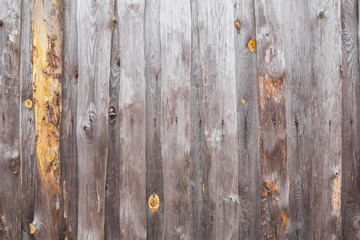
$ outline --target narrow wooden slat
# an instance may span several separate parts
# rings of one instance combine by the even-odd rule
[[[161,145],[163,165],[164,181],[164,239],[190,239],[191,214],[190,203],[190,188],[189,184],[190,166],[191,127],[190,116],[190,80],[191,58],[191,22],[190,1],[168,0],[161,3],[160,29],[161,35],[161,126]]]
[[[8,0],[9,1],[2,1],[0,12],[0,107],[0,174],[1,178],[0,191],[0,239],[21,239],[21,208],[18,207],[21,198],[20,191],[21,187],[20,182],[20,133],[19,112],[20,104],[19,100],[20,86],[20,58],[21,48],[20,44],[21,2]]]
[[[112,35],[110,67],[110,75],[109,92],[110,96],[109,113],[108,125],[109,137],[109,145],[106,176],[106,188],[105,211],[105,239],[120,239],[120,172],[120,159],[121,153],[119,145],[120,145],[119,111],[120,85],[120,68],[121,64],[120,53],[120,47],[119,43],[120,39],[119,33],[120,29],[119,20],[119,13],[117,10],[118,1],[114,1],[114,16],[113,21],[114,27]]]
[[[313,57],[312,66],[312,83],[311,81],[312,95],[311,101],[312,109],[312,200],[312,213],[313,239],[336,239],[340,238],[341,224],[341,179],[342,175],[341,166],[341,148],[342,144],[341,140],[342,118],[342,85],[340,75],[341,47],[341,22],[340,17],[341,1],[337,0],[325,1],[318,1],[312,1],[310,5],[309,17],[312,28],[311,49]]]
[[[79,0],[77,4],[78,48],[78,63],[79,67],[78,84],[77,121],[76,125],[78,157],[78,235],[78,239],[104,239],[105,202],[106,165],[108,152],[108,115],[109,93],[110,65],[111,35],[113,28],[113,1],[92,2]]]
[[[342,180],[341,203],[342,238],[351,240],[360,239],[360,228],[358,220],[360,215],[360,200],[359,149],[359,125],[360,109],[359,80],[360,76],[359,71],[359,41],[358,36],[359,26],[358,19],[359,13],[357,10],[359,4],[357,0],[349,0],[341,2],[342,46],[342,60],[341,65],[342,95]]]
[[[63,8],[61,1],[53,1],[53,3],[37,0],[33,2],[34,6],[32,17],[33,45],[33,83],[35,122],[36,163],[37,174],[33,176],[36,182],[35,195],[35,209],[33,222],[30,225],[30,231],[36,238],[45,239],[58,239],[58,218],[60,187],[60,162],[59,146],[61,117],[61,84],[62,62],[62,29],[61,25]]]
[[[208,187],[209,177],[209,165],[210,159],[208,154],[206,154],[206,149],[204,131],[204,111],[202,102],[204,94],[203,75],[203,71],[201,62],[200,41],[200,31],[204,31],[199,26],[199,0],[191,1],[191,29],[192,33],[191,38],[191,83],[190,81],[191,91],[190,99],[191,135],[190,164],[190,186],[191,206],[192,218],[191,239],[210,239],[211,232],[210,203],[209,194]]]
[[[78,173],[77,150],[77,140],[76,135],[77,115],[78,81],[78,61],[77,57],[78,53],[77,30],[77,1],[66,0],[64,3],[63,43],[63,60],[64,64],[63,68],[62,87],[62,118],[60,142],[61,170],[61,182],[60,186],[61,190],[59,221],[59,237],[61,240],[67,238],[68,240],[77,239],[78,203]]]
[[[311,119],[311,100],[312,90],[311,83],[312,79],[311,68],[312,51],[310,46],[311,42],[311,26],[309,20],[309,14],[308,3],[301,1],[284,1],[283,9],[287,10],[283,12],[287,23],[284,27],[284,43],[285,47],[284,51],[286,66],[286,73],[284,94],[286,99],[287,160],[287,175],[289,183],[289,206],[288,211],[283,213],[281,226],[288,236],[288,239],[312,239],[312,234],[311,217],[312,165],[311,142],[312,138]]]
[[[284,25],[282,0],[270,1],[262,0],[255,2],[256,16],[256,29],[258,65],[259,103],[259,107],[260,133],[259,137],[261,166],[261,177],[263,185],[261,199],[261,239],[286,239],[286,217],[288,213],[288,196],[289,186],[287,178],[287,135],[286,108],[286,97],[284,91],[286,83],[286,75],[284,53],[284,37],[283,33]]]
[[[141,0],[134,1],[120,0],[117,3],[117,10],[119,14],[119,33],[120,55],[120,74],[119,113],[120,119],[119,123],[120,131],[120,204],[120,239],[146,239],[146,201],[145,197],[146,177],[145,146],[145,87],[146,89],[144,73],[145,68],[144,47],[144,13],[145,1]]]
[[[203,186],[196,191],[208,191],[210,204],[211,235],[210,239],[238,239],[238,217],[237,212],[239,199],[238,192],[238,151],[237,112],[236,105],[237,101],[235,71],[234,34],[233,6],[232,2],[226,1],[211,1],[198,1],[198,22],[200,29],[199,33],[200,65],[203,76],[202,81],[204,93],[201,100],[202,108],[204,111],[204,118],[201,123],[204,127],[205,151],[208,156],[208,161],[206,166],[201,166],[209,169],[207,182],[202,182]]]
[[[22,3],[21,30],[21,50],[20,73],[20,98],[21,102],[20,111],[20,128],[21,134],[20,138],[21,154],[21,217],[22,240],[31,239],[31,235],[29,225],[33,220],[34,215],[35,197],[35,188],[37,172],[35,145],[35,128],[34,107],[27,107],[25,104],[27,100],[33,101],[32,72],[32,37],[31,19],[33,6],[32,1],[23,0]]]
[[[255,11],[253,1],[244,1],[234,0],[234,20],[233,32],[234,30],[235,58],[236,88],[237,96],[237,118],[239,149],[238,187],[239,201],[239,221],[238,225],[239,239],[260,239],[260,206],[261,190],[260,167],[259,157],[258,130],[259,121],[258,116],[258,104],[257,65],[256,51],[251,52],[247,45],[249,41],[256,38]]]

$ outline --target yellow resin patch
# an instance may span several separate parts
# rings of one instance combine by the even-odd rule
[[[242,99],[242,104],[245,104],[245,99]]]
[[[32,101],[30,99],[27,99],[25,102],[25,106],[30,109],[30,107],[31,109],[33,104]]]
[[[254,51],[256,48],[256,40],[255,39],[251,39],[248,43],[248,47],[252,53],[253,51],[254,53]]]
[[[152,194],[149,198],[148,203],[148,207],[149,205],[150,210],[154,212],[157,211],[157,210],[159,206],[160,201],[158,195],[156,194]]]
[[[61,121],[61,85],[60,81],[62,70],[61,54],[62,36],[61,22],[59,18],[59,14],[57,0],[52,0],[51,5],[51,9],[44,12],[44,8],[45,2],[41,0],[36,0],[34,4],[34,9],[32,25],[33,35],[33,80],[34,100],[35,122],[35,128],[37,140],[36,145],[36,151],[42,175],[47,177],[51,183],[58,185],[58,180],[60,176],[59,167],[60,163],[59,154],[59,141]],[[59,187],[55,185],[54,193],[58,192]]]
[[[33,234],[34,234],[36,229],[35,230],[35,226],[31,223],[32,224],[29,224],[30,233]]]

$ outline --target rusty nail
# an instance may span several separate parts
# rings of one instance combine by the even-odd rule
[[[87,129],[87,127],[85,126],[83,128],[85,132]]]
[[[44,117],[43,115],[42,120],[45,120],[45,116]]]
[[[241,27],[241,25],[238,19],[237,20],[236,19],[234,23],[236,30],[237,28],[238,33],[240,31]]]
[[[75,80],[78,80],[78,71],[75,75]]]

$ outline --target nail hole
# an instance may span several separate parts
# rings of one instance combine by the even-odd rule
[[[118,59],[117,62],[117,66],[120,67],[121,61],[120,63],[120,59]]]
[[[78,71],[75,75],[75,80],[78,80]]]
[[[0,27],[3,26],[3,22],[4,21],[0,20]]]
[[[324,11],[320,11],[319,14],[319,18],[322,18],[320,19],[324,18]]]

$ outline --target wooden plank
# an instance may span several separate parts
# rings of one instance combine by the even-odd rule
[[[110,68],[110,73],[109,92],[110,96],[109,115],[108,123],[109,139],[109,145],[106,175],[106,187],[105,210],[105,239],[120,239],[120,163],[121,152],[119,147],[120,143],[119,113],[120,83],[120,67],[121,63],[120,54],[120,47],[119,43],[120,39],[119,32],[120,32],[119,23],[118,1],[114,1],[114,19],[113,17],[114,26],[112,37],[111,49]]]
[[[120,239],[146,239],[146,202],[145,198],[146,188],[146,176],[145,147],[145,81],[144,72],[145,68],[144,47],[144,13],[145,1],[141,0],[131,1],[123,0],[119,0],[117,6],[117,10],[119,14],[119,33],[120,55],[120,75],[119,110],[120,120],[119,124],[120,130],[120,215]]]
[[[341,204],[342,238],[351,240],[360,239],[360,228],[358,220],[360,213],[360,193],[359,156],[359,122],[360,113],[359,96],[359,90],[360,85],[358,79],[360,78],[359,73],[359,41],[358,37],[359,25],[358,20],[359,12],[354,10],[358,9],[358,0],[348,0],[342,1],[341,6],[342,46],[341,78],[342,80],[342,177]]]
[[[78,149],[78,186],[79,190],[78,205],[78,239],[104,239],[105,201],[106,166],[108,151],[108,130],[107,126],[108,120],[110,66],[111,35],[113,28],[113,0],[98,2],[78,1],[77,6],[78,40],[78,63],[79,67],[78,82],[77,125],[76,129]]]
[[[20,191],[20,145],[19,112],[20,104],[19,100],[20,86],[19,76],[20,72],[20,35],[21,3],[17,1],[2,1],[2,7],[0,11],[0,117],[0,174],[1,178],[0,191],[0,239],[21,239],[21,208],[18,207],[21,198]]]
[[[289,183],[289,207],[287,212],[282,215],[283,221],[281,226],[287,234],[288,239],[312,239],[311,213],[312,211],[311,204],[312,162],[311,143],[312,139],[311,118],[311,94],[312,90],[311,83],[312,76],[311,69],[312,50],[309,44],[311,41],[311,28],[308,4],[301,1],[284,1],[284,19],[286,19],[286,24],[283,31],[285,49],[284,53],[286,65],[286,74],[284,94],[286,101],[286,115],[287,147],[287,176]]]
[[[261,213],[260,208],[261,190],[260,167],[259,157],[258,130],[259,119],[258,116],[258,91],[257,78],[257,58],[256,51],[251,52],[248,47],[248,42],[252,39],[256,39],[255,12],[253,1],[246,1],[234,0],[234,25],[235,63],[237,102],[237,119],[239,150],[238,186],[239,202],[239,218],[238,227],[239,239],[260,239],[260,221]]]
[[[190,81],[191,59],[191,22],[190,1],[162,1],[161,6],[160,28],[161,38],[161,137],[161,145],[163,165],[164,183],[164,239],[190,239],[191,214],[190,203],[190,188],[189,184],[190,166],[190,148],[191,144],[190,131]]]
[[[63,239],[67,238],[68,240],[77,239],[78,203],[78,174],[77,145],[76,130],[77,120],[78,76],[78,61],[77,57],[78,53],[77,30],[77,1],[65,0],[64,5],[63,60],[64,64],[63,68],[62,87],[62,115],[60,143],[61,169],[61,181],[60,186],[61,190],[60,201],[59,226],[59,238]]]
[[[191,1],[191,29],[192,33],[191,40],[191,93],[190,97],[191,137],[190,162],[190,185],[191,207],[192,216],[191,239],[210,239],[211,231],[209,188],[204,185],[208,186],[209,178],[209,165],[210,159],[208,154],[206,154],[206,149],[204,131],[204,111],[202,102],[204,94],[203,75],[203,71],[201,62],[200,41],[200,34],[199,17],[199,0]]]
[[[146,91],[146,144],[145,148],[146,154],[146,197],[149,205],[151,198],[158,196],[159,200],[158,206],[154,205],[156,209],[150,210],[150,204],[147,209],[147,239],[162,239],[164,236],[164,200],[163,177],[163,168],[161,132],[162,125],[161,104],[161,86],[162,80],[161,57],[160,15],[160,0],[146,1],[145,5],[144,40],[144,51],[146,64],[145,67]]]
[[[32,16],[33,46],[33,83],[36,144],[37,174],[36,173],[35,206],[34,218],[30,226],[30,231],[36,238],[47,239],[58,239],[58,219],[60,184],[60,162],[59,145],[61,118],[61,92],[62,54],[61,50],[62,42],[62,30],[61,25],[63,8],[62,10],[62,1],[45,2],[38,0],[34,2],[34,11]]]
[[[236,102],[237,102],[235,71],[233,3],[228,1],[224,2],[213,1],[198,1],[198,22],[200,29],[199,34],[201,70],[203,75],[202,82],[204,90],[201,103],[204,111],[204,117],[203,121],[204,127],[205,151],[209,158],[206,166],[209,170],[208,174],[208,182],[203,182],[203,188],[197,189],[199,191],[208,191],[210,204],[211,234],[210,239],[238,239],[238,227],[237,204],[239,200],[238,191],[238,143]]]
[[[25,104],[27,100],[33,100],[32,73],[32,50],[33,46],[32,41],[33,35],[32,37],[31,19],[33,7],[32,1],[23,0],[22,3],[21,30],[21,48],[20,71],[20,98],[21,102],[20,113],[20,128],[21,134],[20,138],[21,156],[21,218],[22,240],[31,239],[32,236],[30,232],[29,225],[33,220],[34,216],[35,198],[35,185],[37,173],[37,164],[35,149],[35,123],[34,110],[33,106],[29,108]]]
[[[340,239],[341,223],[340,209],[341,201],[341,179],[342,175],[341,166],[341,137],[342,111],[341,107],[342,103],[342,85],[340,75],[341,47],[341,24],[340,16],[341,2],[339,0],[325,1],[312,1],[310,5],[310,15],[312,30],[311,49],[313,58],[312,65],[312,80],[311,84],[312,90],[312,170],[312,210],[313,239]]]
[[[261,177],[263,184],[261,200],[261,239],[286,239],[286,218],[288,211],[288,194],[287,165],[287,137],[286,106],[284,90],[286,82],[285,72],[284,45],[283,27],[284,29],[282,5],[283,1],[279,0],[273,1],[260,0],[255,2],[256,16],[256,27],[258,63],[259,103],[260,136],[259,134],[260,148],[261,170]]]

